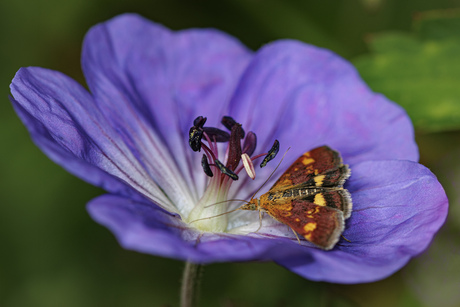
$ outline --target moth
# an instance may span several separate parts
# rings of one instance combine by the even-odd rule
[[[289,226],[294,232],[298,239],[297,233],[320,248],[330,250],[335,246],[344,230],[345,220],[350,217],[352,210],[352,201],[350,193],[343,186],[345,182],[350,176],[351,172],[348,166],[343,164],[340,154],[327,146],[322,146],[307,152],[300,156],[280,177],[267,193],[261,195],[259,199],[253,198],[246,204],[237,209],[266,212],[274,219]]]

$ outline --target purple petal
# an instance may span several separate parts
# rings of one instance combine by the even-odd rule
[[[91,28],[85,39],[82,57],[82,65],[89,86],[99,107],[104,111],[112,125],[123,131],[126,136],[130,136],[133,132],[144,137],[130,140],[146,158],[152,150],[165,145],[182,172],[181,176],[190,187],[198,186],[191,198],[197,200],[203,189],[205,177],[200,169],[199,155],[193,155],[187,144],[187,133],[195,118],[200,115],[208,117],[209,126],[215,126],[219,122],[241,75],[252,55],[248,50],[235,39],[219,31],[210,29],[189,30],[174,32],[170,30],[134,14],[125,14]],[[153,137],[149,136],[146,126],[153,126],[157,134]],[[169,196],[174,191],[165,191]]]
[[[273,42],[258,51],[242,77],[230,107],[229,115],[241,121],[245,129],[255,131],[261,141],[263,150],[267,150],[274,138],[279,139],[284,149],[291,147],[286,161],[292,161],[304,152],[315,147],[326,144],[340,151],[348,164],[373,159],[401,159],[418,161],[418,152],[410,120],[404,110],[381,95],[373,93],[361,79],[351,64],[329,51],[295,41],[286,40]]]
[[[279,248],[281,240],[261,240],[246,236],[241,236],[222,233],[217,234],[209,233],[200,233],[181,221],[179,217],[166,212],[151,204],[139,202],[126,198],[110,195],[104,195],[91,201],[88,205],[88,211],[94,220],[110,229],[124,248],[134,250],[145,253],[200,263],[206,263],[232,261],[263,260],[269,260],[274,256],[282,257],[293,252],[288,248]],[[294,249],[299,248],[294,245]]]
[[[348,188],[352,195],[354,207],[352,215],[346,224],[344,235],[351,243],[341,240],[333,251],[328,252],[313,250],[306,252],[312,255],[313,259],[301,254],[276,261],[281,265],[309,279],[344,283],[370,282],[384,278],[392,274],[406,264],[410,258],[420,253],[428,247],[434,235],[445,221],[448,207],[448,200],[442,187],[433,174],[426,168],[414,162],[392,160],[394,161],[374,161],[364,162],[353,166]]]
[[[72,79],[58,72],[41,68],[32,67],[20,69],[11,83],[12,101],[15,108],[29,130],[36,144],[51,158],[70,172],[91,183],[102,187],[110,192],[128,195],[141,199],[134,190],[138,191],[152,200],[174,211],[175,210],[160,188],[153,181],[132,152],[128,145],[124,143],[94,104],[94,100],[86,90]]]
[[[201,234],[185,224],[179,218],[151,205],[112,195],[106,195],[95,199],[89,203],[88,210],[95,220],[111,229],[123,247],[146,253],[202,263],[230,261],[273,260],[308,279],[344,283],[368,282],[384,278],[399,269],[412,257],[423,251],[429,244],[434,234],[444,222],[447,211],[447,200],[443,189],[429,170],[418,164],[406,161],[362,162],[353,168],[354,174],[349,187],[352,192],[355,210],[348,221],[344,235],[351,243],[341,240],[334,250],[327,251],[301,246],[295,240],[274,236],[270,239],[258,239],[263,233],[243,236],[221,233],[215,234],[207,233]],[[388,171],[381,174],[382,168]]]

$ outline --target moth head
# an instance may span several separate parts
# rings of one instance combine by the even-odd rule
[[[259,199],[252,199],[246,204],[242,205],[239,209],[244,210],[249,210],[254,211],[259,210]]]

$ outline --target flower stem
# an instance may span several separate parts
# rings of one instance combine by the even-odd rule
[[[195,264],[187,261],[185,265],[182,278],[181,295],[181,307],[193,307],[197,303],[198,293],[200,282],[201,277],[203,269],[203,266],[199,264]]]

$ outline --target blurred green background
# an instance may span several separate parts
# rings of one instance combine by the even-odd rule
[[[358,285],[340,285],[310,282],[272,263],[235,263],[215,264],[205,267],[201,296],[202,306],[460,306],[460,210],[458,206],[460,182],[460,21],[460,0],[360,0],[316,1],[294,0],[265,1],[257,0],[193,1],[140,0],[120,1],[96,0],[18,0],[0,2],[0,95],[3,99],[0,113],[0,306],[177,306],[182,262],[123,250],[108,230],[92,221],[85,210],[86,201],[104,192],[75,178],[50,161],[33,145],[24,127],[14,113],[8,99],[10,81],[19,67],[33,65],[59,70],[84,83],[79,63],[81,43],[85,32],[93,25],[123,12],[135,12],[174,29],[197,27],[214,27],[232,34],[254,50],[267,42],[281,38],[293,38],[330,49],[353,62],[370,86],[406,108],[416,127],[422,163],[434,171],[447,190],[451,205],[448,220],[428,250],[390,278],[374,283]]]

